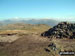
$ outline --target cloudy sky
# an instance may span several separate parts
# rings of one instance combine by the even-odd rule
[[[14,18],[20,18],[18,17],[23,18],[33,18],[37,19],[42,18],[52,18],[58,20],[75,20],[75,0],[0,0],[0,19],[3,20],[1,19]]]

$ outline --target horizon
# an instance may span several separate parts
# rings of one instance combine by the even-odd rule
[[[34,19],[43,19],[41,18],[50,19],[62,21],[66,21],[64,20],[68,21],[72,20],[70,21],[75,21],[75,0],[60,0],[62,1],[58,0],[35,0],[37,1],[33,0],[0,0],[0,20],[5,20],[13,18],[18,18],[16,19],[21,18],[25,18],[26,20],[29,19],[27,20]]]
[[[70,18],[68,18],[68,21],[65,17],[63,20],[58,20],[62,18],[17,18],[13,17],[13,18],[2,19],[2,20],[0,18],[0,21],[8,20],[14,21],[13,20],[19,21],[24,20],[52,20],[60,22],[75,22],[75,21],[74,17],[73,20]]]

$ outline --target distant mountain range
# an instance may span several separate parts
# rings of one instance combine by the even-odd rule
[[[28,20],[20,19],[8,19],[6,20],[0,21],[0,25],[7,24],[19,23],[32,24],[46,24],[52,26],[54,26],[60,22],[62,21],[59,21],[51,19],[32,19]],[[75,21],[74,22],[75,24]]]

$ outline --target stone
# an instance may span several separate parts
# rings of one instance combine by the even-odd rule
[[[62,22],[60,23],[47,31],[41,34],[41,36],[49,37],[50,39],[51,36],[55,36],[55,38],[75,38],[75,23]]]

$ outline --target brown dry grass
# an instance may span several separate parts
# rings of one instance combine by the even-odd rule
[[[4,52],[7,56],[39,56],[44,55],[45,56],[45,55],[49,56],[49,54],[44,51],[44,48],[48,45],[49,41],[48,39],[40,37],[41,36],[32,35],[34,36],[28,35],[19,36],[22,37],[13,42],[9,44],[3,48]]]
[[[41,35],[39,34],[49,29],[51,27],[47,26],[49,27],[43,25],[37,26],[39,25],[32,27],[31,25],[30,28],[27,24],[28,27],[24,29],[23,29],[22,25],[20,28],[22,27],[22,29],[18,29],[17,30],[18,27],[20,26],[14,27],[17,29],[15,29],[11,30],[10,31],[10,26],[8,30],[8,28],[7,26],[7,30],[0,30],[0,40],[2,41],[3,39],[4,46],[0,46],[0,56],[56,56],[57,55],[58,56],[58,53],[61,49],[62,51],[67,50],[74,50],[75,52],[75,40],[73,39],[74,40],[64,39],[54,39],[50,40],[47,38],[39,36]],[[47,52],[43,49],[47,47],[48,49],[48,44],[50,44],[50,42],[54,42],[55,43],[57,48],[59,49],[56,51],[51,50],[51,52]],[[10,36],[8,34],[15,34]]]
[[[19,29],[18,30],[19,26],[17,26],[17,28],[15,26],[15,25],[12,26],[10,25],[5,28],[7,30],[0,30],[0,38],[1,42],[0,43],[1,43],[4,45],[0,46],[0,56],[48,56],[51,54],[46,53],[44,49],[48,44],[49,42],[49,40],[45,38],[39,36],[40,34],[41,33],[49,29],[50,28],[48,25],[48,27],[44,25],[39,25],[32,27],[34,26],[28,26],[27,28],[23,29],[23,28],[22,26],[19,28],[22,28],[22,29]],[[15,29],[11,30],[12,27],[15,27],[16,29]],[[9,35],[7,34],[12,34],[10,35]],[[5,27],[4,25],[3,27]],[[15,35],[11,35],[13,34]]]
[[[66,51],[64,50],[69,51],[75,51],[75,39],[53,39],[52,41],[57,45],[57,49],[58,48],[62,51]]]

